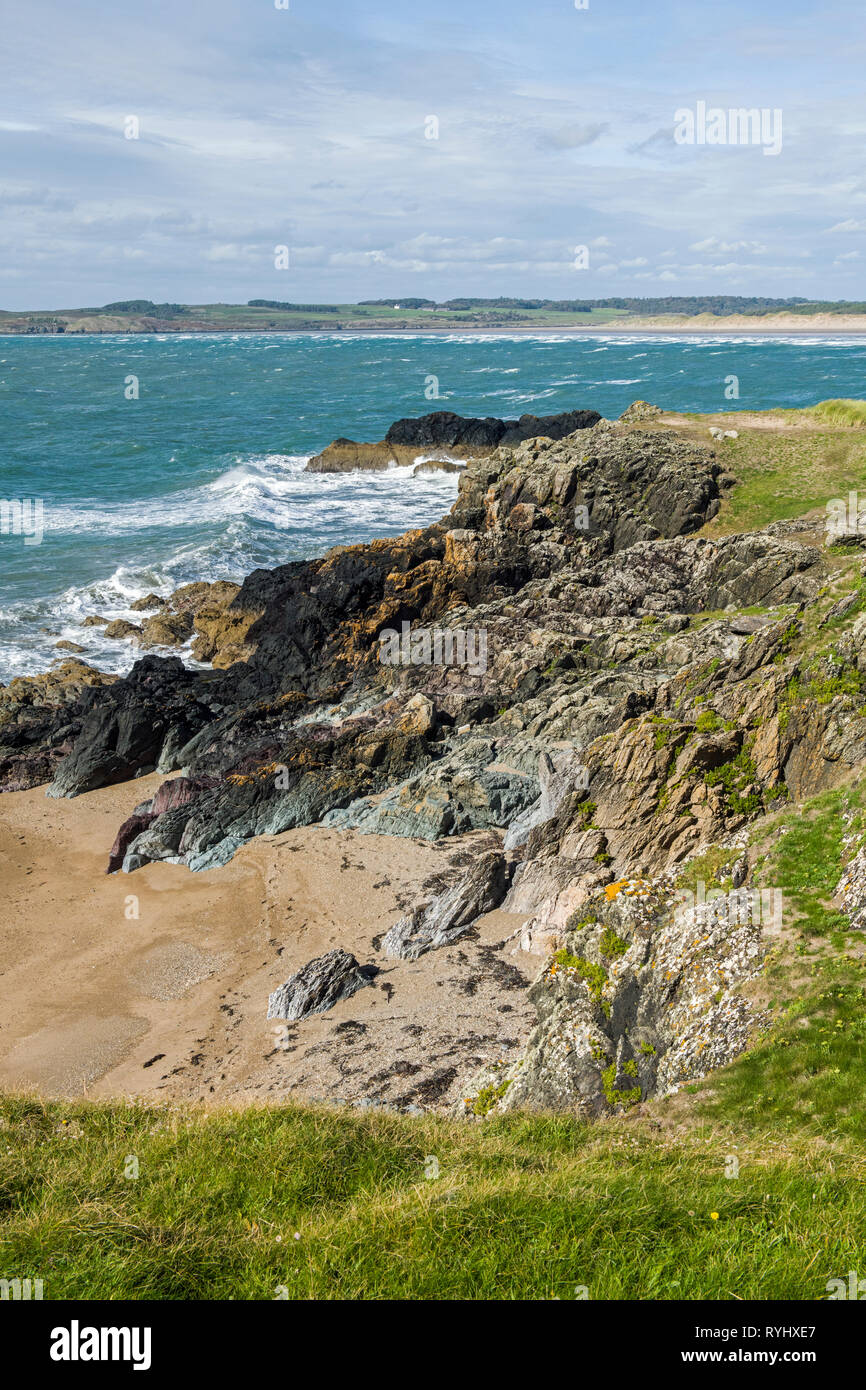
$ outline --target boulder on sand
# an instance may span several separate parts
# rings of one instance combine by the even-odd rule
[[[375,971],[374,967],[362,967],[351,953],[338,948],[310,961],[286,982],[269,996],[268,1019],[296,1020],[312,1014],[328,1011],[341,1000],[350,997],[363,987],[371,984]]]
[[[503,854],[493,849],[482,855],[465,875],[461,876],[451,887],[435,897],[424,907],[415,909],[391,928],[383,939],[383,951],[392,958],[415,960],[428,951],[450,944],[466,932],[478,917],[495,909],[502,902],[508,886],[509,870]]]

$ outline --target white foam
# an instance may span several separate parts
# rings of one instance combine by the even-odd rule
[[[73,654],[55,651],[57,640],[70,640],[85,648],[79,658],[110,672],[125,673],[143,653],[128,642],[105,639],[99,627],[83,628],[83,619],[93,614],[140,623],[143,615],[130,606],[151,591],[165,597],[185,582],[227,579],[239,582],[254,569],[319,555],[346,538],[396,534],[417,525],[425,525],[445,514],[456,496],[458,474],[438,472],[413,476],[415,464],[428,457],[420,452],[412,464],[377,473],[315,474],[304,471],[308,456],[272,454],[241,458],[211,482],[146,502],[46,507],[46,531],[101,534],[103,554],[122,556],[125,550],[146,550],[148,528],[163,532],[153,558],[139,564],[122,560],[104,577],[6,606],[0,613],[0,681],[46,670],[55,659]],[[176,544],[165,545],[165,531],[176,536]]]

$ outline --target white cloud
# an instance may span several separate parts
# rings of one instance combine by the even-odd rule
[[[767,254],[768,248],[759,242],[743,240],[726,242],[714,236],[710,236],[701,241],[689,244],[690,251],[729,254],[741,251],[748,251],[755,255]]]

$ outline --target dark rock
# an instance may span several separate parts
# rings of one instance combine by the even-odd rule
[[[558,440],[579,430],[590,428],[602,418],[596,411],[574,411],[546,417],[525,415],[515,422],[492,418],[464,418],[451,412],[442,411],[414,419],[400,419],[391,426],[386,435],[386,443],[424,448],[438,447],[495,449],[501,445],[514,445],[530,438],[545,437]]]
[[[384,469],[396,465],[413,463],[419,450],[445,451],[445,463],[460,457],[488,454],[501,445],[516,445],[527,439],[541,437],[559,440],[579,430],[590,428],[602,418],[594,411],[574,411],[547,417],[525,415],[515,422],[494,418],[464,418],[452,412],[440,411],[422,417],[397,420],[389,429],[384,440],[376,443],[361,443],[343,438],[336,440],[307,463],[307,470],[314,472],[337,472]],[[429,464],[419,466],[429,471]]]
[[[309,962],[283,985],[270,995],[267,1018],[294,1020],[329,1010],[341,1000],[350,997],[363,987],[371,984],[376,970],[372,967],[361,967],[353,955],[341,949],[336,949]]]

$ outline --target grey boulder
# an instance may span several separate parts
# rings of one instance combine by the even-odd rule
[[[510,873],[504,855],[494,850],[483,853],[473,866],[450,887],[435,897],[425,906],[414,910],[395,924],[384,937],[382,945],[386,956],[414,961],[428,951],[450,944],[470,929],[476,918],[497,908],[506,894]]]
[[[350,997],[363,987],[372,983],[375,968],[361,966],[353,955],[341,949],[336,949],[310,961],[286,982],[269,996],[268,1019],[298,1020],[311,1014],[328,1011],[341,1000]]]

